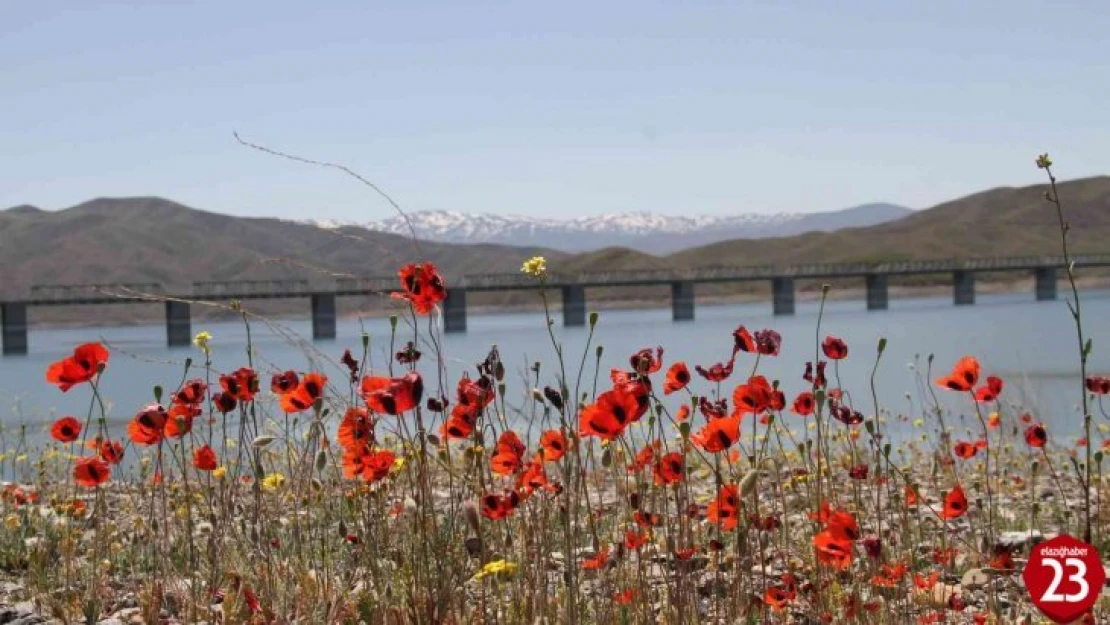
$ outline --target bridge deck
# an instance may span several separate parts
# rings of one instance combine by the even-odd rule
[[[920,275],[964,271],[977,272],[1030,271],[1048,268],[1065,268],[1063,256],[1030,256],[1021,257],[907,261],[872,263],[817,264],[776,267],[771,265],[751,266],[714,266],[689,269],[595,272],[571,274],[550,274],[546,283],[549,288],[576,287],[620,287],[656,285],[680,282],[715,283],[773,280],[779,278],[804,279],[857,278],[877,275]],[[148,302],[156,303],[169,299],[200,301],[297,298],[316,296],[362,296],[397,291],[397,277],[341,278],[330,284],[318,284],[299,279],[194,282],[191,293],[169,293],[161,284],[145,283],[83,285],[41,285],[32,287],[30,297],[9,303],[36,306],[104,305]],[[508,274],[467,275],[451,284],[453,288],[476,292],[538,289],[535,279],[518,273]],[[1073,256],[1076,267],[1110,266],[1110,253]]]

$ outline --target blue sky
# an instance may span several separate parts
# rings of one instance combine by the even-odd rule
[[[680,214],[829,210],[881,199],[921,208],[991,186],[1040,182],[1033,160],[1038,151],[1051,151],[1064,178],[1110,173],[1110,2],[998,2],[853,2],[421,2],[35,1],[0,5],[0,207],[24,203],[58,209],[98,196],[161,195],[201,208],[238,214],[366,220],[390,215],[387,204],[343,176],[261,155],[235,144],[232,132],[279,149],[347,164],[383,186],[408,210],[447,209],[566,217],[632,210]]]

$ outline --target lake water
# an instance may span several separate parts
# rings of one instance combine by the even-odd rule
[[[954,307],[950,297],[891,299],[889,311],[867,312],[862,301],[828,302],[820,334],[835,334],[848,341],[851,356],[840,364],[841,381],[865,415],[871,413],[869,378],[880,336],[889,340],[876,379],[882,409],[915,418],[923,412],[919,372],[923,377],[927,354],[935,354],[934,377],[944,374],[961,355],[977,355],[986,374],[1001,376],[1008,383],[1002,398],[1009,404],[1019,404],[1046,423],[1058,443],[1076,435],[1081,425],[1075,333],[1065,301],[1034,302],[1030,293],[981,294],[975,306]],[[67,355],[76,343],[103,339],[113,352],[102,385],[113,423],[122,423],[151,398],[155,383],[172,391],[181,380],[185,359],[193,357],[195,367],[203,360],[195,348],[166,348],[164,326],[31,330],[29,355],[0,357],[0,417],[5,425],[28,424],[28,434],[39,437],[58,415],[86,415],[90,394],[86,385],[64,394],[43,379],[48,364]],[[664,345],[666,366],[678,359],[707,366],[727,358],[732,344],[731,332],[740,323],[753,330],[772,327],[784,336],[781,356],[761,359],[760,373],[780,381],[789,399],[809,386],[801,378],[805,362],[814,358],[817,302],[799,302],[795,316],[772,316],[769,303],[697,307],[697,321],[672,323],[670,309],[602,312],[594,340],[604,346],[601,371],[628,366],[628,355],[641,348]],[[498,345],[507,369],[508,399],[519,406],[529,387],[520,380],[535,360],[543,361],[543,383],[555,386],[555,357],[541,313],[470,316],[468,333],[443,336],[443,348],[448,361],[450,390],[463,370],[482,360],[492,344]],[[389,344],[389,320],[341,321],[337,340],[317,342],[311,346],[333,362],[323,362],[289,335],[311,336],[309,320],[282,323],[280,332],[263,324],[252,325],[257,367],[268,390],[270,373],[276,370],[322,368],[333,381],[342,381],[346,373],[335,364],[345,348],[360,354],[362,326],[371,334],[372,363],[377,370],[386,363]],[[1091,372],[1110,372],[1110,333],[1104,321],[1110,317],[1110,291],[1092,291],[1083,294],[1087,333],[1094,339]],[[245,364],[246,329],[240,323],[195,324],[193,330],[211,331],[214,369],[227,372]],[[572,380],[589,329],[564,329],[556,313],[555,335],[564,343]],[[974,410],[966,397],[938,391],[944,406],[965,413]],[[748,374],[754,358],[742,353],[728,391]],[[421,366],[429,390],[436,386],[427,345]],[[584,380],[592,379],[594,357],[591,349]],[[695,373],[695,383],[703,392],[708,387]],[[195,368],[190,377],[203,376],[203,370]],[[124,434],[118,425],[112,435]]]

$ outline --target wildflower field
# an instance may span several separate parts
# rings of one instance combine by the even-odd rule
[[[775,330],[739,327],[701,362],[670,361],[664,345],[621,356],[626,366],[604,370],[595,313],[584,351],[566,354],[549,315],[550,359],[531,367],[526,385],[509,380],[499,352],[454,356],[474,363],[463,377],[448,379],[440,332],[440,305],[451,287],[428,261],[401,267],[389,362],[370,362],[370,337],[334,356],[328,371],[265,371],[249,347],[237,371],[214,371],[210,361],[220,337],[197,334],[196,355],[177,380],[149,380],[156,403],[137,407],[126,428],[113,430],[98,384],[112,374],[111,353],[101,343],[85,343],[44,372],[44,384],[88,396],[88,413],[58,419],[45,446],[21,447],[3,468],[17,479],[3,487],[0,569],[8,602],[30,602],[39,613],[62,622],[240,623],[1042,623],[1020,576],[1031,546],[1055,534],[1070,533],[1106,551],[1100,427],[1110,379],[1085,370],[1091,344],[1084,333],[1078,291],[1070,301],[1078,337],[1075,388],[1085,414],[1081,447],[1058,443],[1034,415],[1006,401],[1007,382],[982,369],[974,354],[925,370],[934,407],[918,424],[922,437],[892,444],[897,413],[879,404],[875,387],[841,388],[837,367],[848,357],[881,368],[885,344],[848,345],[818,320],[812,335],[782,337]],[[813,356],[793,379],[767,380],[759,365],[779,356],[782,341],[811,342]],[[970,426],[955,426],[937,399],[941,393],[959,397]],[[546,307],[546,262],[537,257],[524,265]],[[1058,197],[1047,198],[1059,212],[1065,256],[1068,229]],[[1107,607],[1100,604],[1081,619],[1096,623]]]

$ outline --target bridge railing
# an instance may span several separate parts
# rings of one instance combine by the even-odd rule
[[[212,297],[245,296],[260,295],[294,295],[312,292],[308,280],[302,279],[264,279],[262,280],[202,281],[196,281],[192,283],[192,295],[197,298]]]
[[[123,283],[60,284],[56,285],[33,285],[30,289],[31,299],[42,301],[56,301],[79,300],[94,297],[140,298],[148,296],[159,296],[167,293],[163,284],[150,282],[129,282]]]

